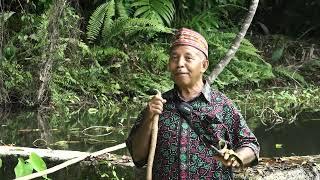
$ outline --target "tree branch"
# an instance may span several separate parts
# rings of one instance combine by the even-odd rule
[[[234,56],[237,51],[239,47],[241,42],[246,34],[247,31],[250,25],[255,14],[256,10],[258,6],[259,0],[252,0],[249,10],[243,24],[242,25],[241,29],[234,40],[230,48],[226,54],[215,67],[212,71],[208,78],[208,83],[211,84],[212,84],[217,77],[223,70],[228,64]]]

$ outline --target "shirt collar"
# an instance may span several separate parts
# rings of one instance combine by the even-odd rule
[[[211,102],[211,88],[209,83],[207,82],[209,81],[204,80],[204,85],[202,91],[203,96],[205,97],[208,102]]]
[[[209,81],[204,80],[204,85],[201,91],[201,93],[208,102],[211,102],[211,88],[209,83],[207,82]],[[178,87],[175,83],[174,86],[175,92],[178,97],[180,97],[178,91]]]

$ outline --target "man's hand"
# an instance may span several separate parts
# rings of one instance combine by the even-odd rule
[[[239,155],[239,154],[236,153],[231,149],[224,148],[220,150],[221,154],[221,156],[217,157],[217,161],[218,160],[222,162],[224,166],[237,168],[241,168],[243,165],[243,161]]]
[[[150,119],[156,114],[161,114],[163,110],[163,104],[166,103],[166,100],[161,97],[160,93],[156,94],[158,95],[153,96],[151,100],[148,102],[147,109],[147,115],[148,119]]]

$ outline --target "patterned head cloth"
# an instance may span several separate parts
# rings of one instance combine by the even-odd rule
[[[191,46],[199,50],[205,54],[206,58],[208,58],[208,46],[207,42],[203,36],[197,32],[190,29],[185,28],[181,28],[176,32],[175,37],[171,45],[171,49],[176,46],[183,45]]]

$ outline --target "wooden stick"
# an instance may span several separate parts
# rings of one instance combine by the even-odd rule
[[[155,114],[153,118],[152,130],[151,135],[151,141],[149,151],[147,166],[147,169],[146,180],[151,180],[152,178],[152,171],[154,158],[156,146],[158,133],[158,128],[159,114]],[[157,89],[157,96],[161,96],[160,90],[159,92]]]
[[[118,145],[104,149],[90,154],[90,153],[72,159],[55,166],[46,170],[35,173],[22,177],[15,179],[18,180],[28,180],[43,176],[57,171],[71,165],[81,161],[90,156],[94,157],[110,152],[120,149],[125,148],[127,144],[123,143]]]

